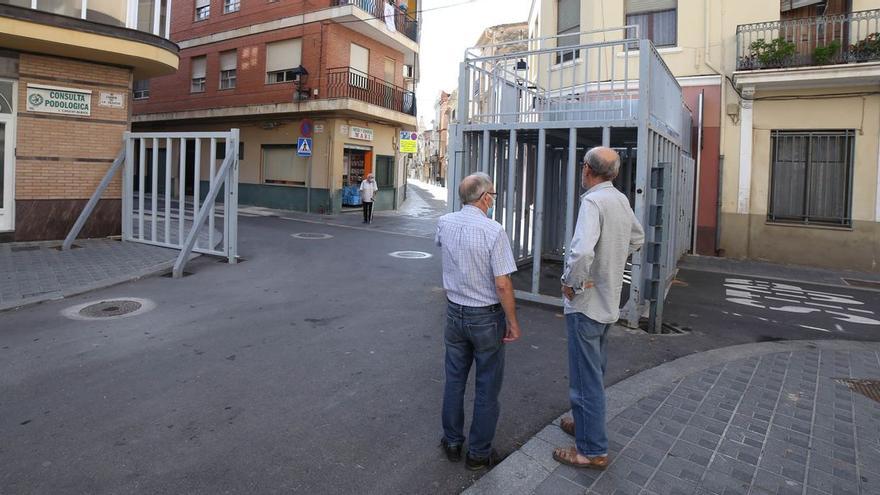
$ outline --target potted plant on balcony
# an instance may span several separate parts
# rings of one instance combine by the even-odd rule
[[[836,57],[841,47],[841,42],[834,40],[824,46],[817,46],[813,52],[813,61],[815,65],[826,65],[836,61]]]
[[[860,62],[880,59],[880,33],[871,33],[862,40],[849,46],[847,59],[852,62]]]
[[[780,37],[768,42],[767,40],[761,39],[752,42],[749,47],[750,51],[748,58],[749,65],[753,68],[777,68],[788,64],[796,52],[796,45]]]

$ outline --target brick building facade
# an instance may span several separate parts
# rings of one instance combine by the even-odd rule
[[[0,240],[39,240],[63,238],[122,148],[123,133],[130,128],[130,92],[133,78],[169,73],[177,68],[177,46],[163,37],[166,26],[158,23],[157,35],[137,30],[137,20],[130,18],[127,5],[113,11],[81,9],[79,2],[56,2],[56,6],[37,9],[0,4],[0,139]],[[83,236],[94,237],[116,234],[120,229],[121,182],[118,175],[106,191],[83,231]],[[140,1],[141,8],[155,8],[155,1]]]
[[[398,6],[376,1],[348,0],[258,2],[242,0],[237,11],[227,12],[226,3],[219,0],[175,1],[171,36],[181,46],[181,69],[175,74],[140,82],[136,86],[149,89],[134,101],[133,127],[140,131],[197,131],[241,129],[239,198],[242,204],[330,213],[358,204],[352,190],[364,175],[375,171],[380,189],[376,208],[395,209],[404,199],[406,166],[398,148],[399,131],[416,129],[414,89],[417,81],[418,32],[416,0],[410,1],[406,14]],[[311,157],[296,156],[299,137],[311,137]]]

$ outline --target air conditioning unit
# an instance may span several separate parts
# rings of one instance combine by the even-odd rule
[[[403,65],[403,77],[406,78],[410,78],[410,79],[414,77],[414,73],[413,66],[411,65]]]

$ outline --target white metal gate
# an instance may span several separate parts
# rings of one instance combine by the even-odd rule
[[[231,263],[237,263],[237,225],[239,158],[239,129],[233,129],[227,132],[125,133],[123,150],[110,168],[65,240],[63,248],[69,249],[105,189],[118,169],[122,167],[122,241],[136,242],[180,250],[173,272],[175,278],[182,276],[184,267],[192,252],[224,257]]]

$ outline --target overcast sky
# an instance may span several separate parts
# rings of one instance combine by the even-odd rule
[[[465,49],[476,44],[477,39],[485,28],[500,24],[527,21],[531,0],[476,0],[460,5],[468,0],[424,0],[420,2],[423,12],[420,45],[420,66],[421,76],[417,91],[418,117],[424,120],[425,125],[430,129],[433,116],[433,105],[441,89],[450,92],[457,85],[458,75],[458,64],[462,61]]]

